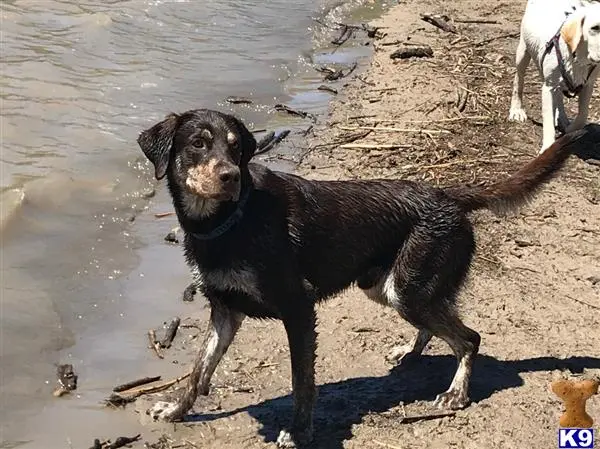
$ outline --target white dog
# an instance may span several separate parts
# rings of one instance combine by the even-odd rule
[[[524,121],[527,117],[522,104],[524,76],[529,62],[533,58],[543,79],[542,96],[543,141],[540,153],[549,147],[555,140],[556,132],[569,132],[583,127],[587,123],[589,105],[595,81],[600,72],[600,3],[581,0],[528,0],[521,26],[520,40],[516,54],[516,67],[509,119],[515,121]],[[563,96],[578,96],[578,114],[572,122],[568,120],[564,109]]]

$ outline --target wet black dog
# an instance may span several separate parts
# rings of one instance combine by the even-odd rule
[[[211,304],[211,329],[196,361],[186,390],[177,403],[157,403],[151,412],[156,419],[179,420],[192,406],[198,394],[208,394],[210,378],[246,316],[283,319],[290,346],[295,407],[290,431],[282,431],[277,442],[281,448],[306,443],[312,438],[313,407],[316,396],[314,373],[316,337],[315,326],[315,304],[356,283],[374,301],[392,306],[419,331],[408,346],[395,348],[389,357],[397,361],[420,354],[433,335],[445,339],[460,362],[450,388],[435,399],[439,407],[461,408],[468,404],[468,387],[473,359],[479,348],[480,336],[461,322],[455,309],[455,298],[468,272],[475,248],[473,232],[467,213],[482,208],[497,210],[513,209],[526,202],[541,184],[550,179],[576,147],[597,145],[600,135],[589,128],[563,137],[508,180],[486,187],[461,187],[445,189],[399,180],[341,181],[311,181],[289,174],[275,172],[250,162],[257,146],[254,137],[239,120],[229,115],[209,110],[195,110],[172,115],[141,134],[137,142],[154,166],[157,180],[166,174],[175,209],[185,236],[185,255],[195,277],[196,285]]]

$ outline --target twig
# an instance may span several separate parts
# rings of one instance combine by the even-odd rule
[[[455,416],[456,412],[452,411],[447,412],[435,412],[422,414],[418,415],[414,415],[404,416],[399,419],[399,423],[408,424],[421,421],[437,419]]]
[[[164,337],[160,343],[160,347],[164,349],[166,348],[170,348],[173,341],[175,337],[181,321],[179,317],[176,317],[172,319],[167,328]]]
[[[285,112],[291,115],[295,115],[304,118],[310,118],[314,121],[316,121],[316,116],[310,113],[294,109],[282,104],[276,104],[274,107],[275,110],[279,112]]]
[[[122,392],[143,385],[150,383],[155,382],[161,379],[161,376],[155,376],[151,377],[146,377],[131,381],[114,387],[112,391],[115,392]]]
[[[343,25],[342,30],[339,36],[331,42],[333,45],[340,46],[346,42],[353,34],[353,29],[351,28],[347,25]]]
[[[318,88],[318,90],[325,91],[329,92],[333,94],[338,94],[338,91],[335,89],[325,85],[320,85]]]
[[[161,213],[156,213],[154,214],[155,218],[163,218],[168,216],[175,215],[175,212],[165,212]]]
[[[412,145],[390,144],[366,144],[354,143],[345,144],[340,146],[340,148],[347,149],[389,149],[408,148],[412,148]]]
[[[235,96],[231,96],[227,98],[226,97],[226,101],[232,104],[251,104],[252,102],[253,101],[248,98]]]
[[[143,395],[156,393],[165,390],[189,377],[191,373],[191,371],[177,378],[162,382],[156,385],[129,390],[121,393],[113,393],[105,402],[110,405],[123,405],[126,403],[134,401],[137,398]]]
[[[499,22],[495,20],[485,19],[454,19],[454,22],[458,23],[475,24],[498,24]]]
[[[159,342],[157,340],[155,332],[152,328],[148,332],[148,339],[151,346],[151,347],[159,358],[163,360],[164,356],[161,351]]]
[[[470,43],[460,46],[454,48],[459,49],[471,47],[478,47],[484,45],[485,45],[496,40],[498,40],[506,38],[514,38],[519,37],[519,33],[518,32],[514,33],[508,33],[481,40],[474,43]]]
[[[107,449],[118,449],[125,446],[129,444],[137,441],[141,438],[141,434],[139,434],[133,437],[118,437],[115,441],[115,442],[107,446]]]
[[[456,28],[449,22],[449,18],[445,16],[435,15],[430,15],[426,14],[421,16],[421,20],[422,20],[444,31],[452,33],[457,34]]]
[[[586,302],[570,296],[568,295],[564,295],[568,298],[574,301],[592,308],[600,310],[600,306],[597,306]]]
[[[282,130],[279,134],[275,134],[275,132],[270,133],[258,142],[257,146],[257,150],[255,151],[255,155],[263,154],[269,151],[286,138],[290,134],[290,130]]]
[[[355,127],[343,126],[339,126],[340,129],[345,130],[350,130],[350,131],[362,129],[380,131],[400,132],[407,133],[415,133],[438,134],[451,134],[450,130],[443,130],[421,129],[406,128],[386,127],[379,127],[361,126]]]

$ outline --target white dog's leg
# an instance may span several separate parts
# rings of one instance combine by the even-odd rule
[[[558,121],[565,119],[564,114],[564,109],[562,96],[562,92],[547,85],[548,84],[543,84],[542,89],[542,111],[543,133],[543,141],[539,154],[543,153],[546,149],[554,143],[556,134],[555,121],[555,116]],[[561,118],[561,110],[563,116]]]
[[[594,80],[588,80],[588,83],[586,83],[579,94],[578,99],[578,113],[567,129],[567,132],[569,132],[583,128],[586,124],[588,119],[589,109],[589,104],[592,96],[594,85]]]
[[[522,122],[527,119],[527,115],[523,107],[523,96],[524,78],[526,70],[530,62],[531,58],[526,46],[526,43],[521,35],[516,54],[516,73],[514,78],[511,104],[509,114],[509,120]]]

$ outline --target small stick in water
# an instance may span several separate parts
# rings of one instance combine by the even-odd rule
[[[157,340],[155,332],[152,328],[148,332],[148,339],[150,343],[151,347],[159,358],[163,360],[164,356],[162,353],[159,342]]]
[[[166,348],[170,348],[173,341],[175,337],[180,324],[180,317],[176,317],[171,320],[166,330],[164,338],[160,341],[160,347],[164,349]]]
[[[134,380],[114,387],[112,392],[121,392],[143,385],[160,380],[162,376],[154,376],[152,377],[146,377]]]

